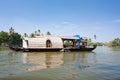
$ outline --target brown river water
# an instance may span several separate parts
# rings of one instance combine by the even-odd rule
[[[64,52],[66,53],[58,52],[17,52],[13,51],[8,48],[4,47],[1,47],[0,50],[0,80],[120,80],[120,48],[99,47],[97,47],[94,51],[90,52]]]

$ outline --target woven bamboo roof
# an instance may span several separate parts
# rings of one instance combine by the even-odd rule
[[[51,49],[52,48],[63,48],[63,43],[61,38],[57,36],[41,36],[33,38],[30,38],[26,37],[22,39],[27,40],[28,40],[29,46],[31,48],[46,48],[46,41],[49,40],[51,41],[52,45]]]

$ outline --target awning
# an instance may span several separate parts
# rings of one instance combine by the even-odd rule
[[[78,37],[66,36],[61,36],[62,39],[69,40],[79,40],[79,38]]]

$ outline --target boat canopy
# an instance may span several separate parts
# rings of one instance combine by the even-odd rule
[[[80,48],[80,45],[81,39],[80,35],[75,35],[73,36],[79,38],[78,43],[78,48]]]
[[[62,39],[67,40],[79,40],[79,38],[78,37],[66,36],[61,36]]]
[[[42,37],[28,38],[23,38],[23,48],[36,48],[34,49],[39,48],[63,48],[63,43],[61,38],[56,36],[40,36]]]

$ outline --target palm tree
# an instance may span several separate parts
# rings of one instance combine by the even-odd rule
[[[23,35],[24,37],[28,37],[27,33],[23,33],[25,34]]]
[[[39,37],[41,32],[39,28],[38,30],[38,35]]]
[[[91,38],[90,37],[88,41],[91,42],[92,42]]]
[[[51,35],[51,33],[49,31],[45,34],[50,35]]]
[[[94,33],[94,39],[96,39],[96,35]]]
[[[37,36],[37,31],[36,32],[35,30],[34,35]]]
[[[31,38],[35,37],[35,35],[36,34],[32,33],[30,35]]]
[[[9,35],[13,34],[15,32],[13,28],[11,27],[9,30]]]

